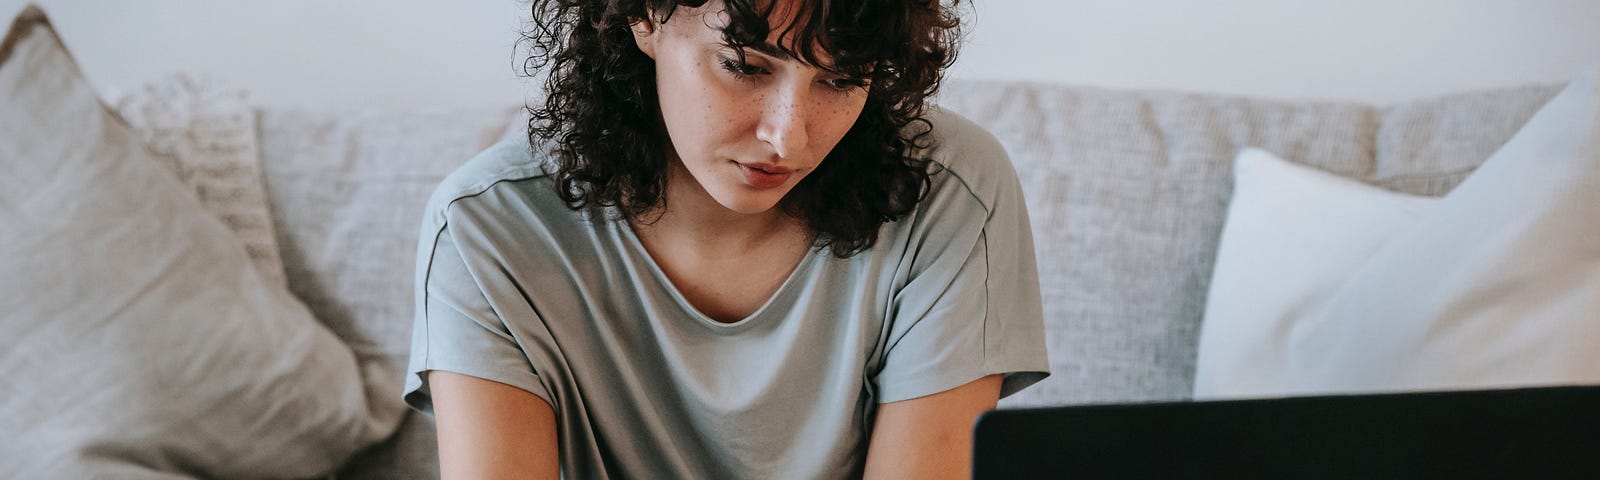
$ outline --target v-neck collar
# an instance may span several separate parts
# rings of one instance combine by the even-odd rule
[[[714,331],[726,333],[734,333],[748,328],[762,318],[771,315],[768,311],[780,309],[777,304],[789,298],[794,290],[801,287],[796,284],[802,275],[806,275],[816,257],[823,254],[822,250],[813,246],[808,248],[806,253],[772,295],[755,311],[743,318],[733,322],[721,322],[711,318],[695,307],[670,279],[656,260],[645,247],[637,234],[625,219],[619,218],[608,222],[617,235],[621,237],[630,254],[640,258],[657,284],[672,297],[684,314],[700,324]]]

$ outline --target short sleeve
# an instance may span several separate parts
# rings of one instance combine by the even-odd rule
[[[483,286],[467,267],[462,251],[456,246],[448,228],[439,228],[435,238],[424,238],[420,240],[416,291],[417,301],[412,343],[404,396],[406,402],[421,412],[432,415],[432,402],[425,372],[438,370],[462,374],[506,384],[529,392],[555,405],[517,340],[492,308]]]
[[[885,403],[940,393],[992,374],[1003,374],[1002,399],[1049,376],[1039,284],[1031,230],[1019,182],[998,143],[964,153],[997,156],[986,163],[994,168],[981,178],[963,179],[959,170],[946,170],[944,182],[924,200],[911,239],[912,275],[896,294],[882,370],[877,373],[878,402]]]

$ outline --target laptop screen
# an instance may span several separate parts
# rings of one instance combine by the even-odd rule
[[[974,479],[1050,478],[1600,478],[1600,386],[1186,402],[1080,406],[990,411],[979,418],[975,428]]]

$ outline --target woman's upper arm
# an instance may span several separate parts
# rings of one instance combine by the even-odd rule
[[[998,401],[1002,375],[993,374],[944,392],[880,405],[870,439],[864,474],[865,479],[873,480],[897,478],[933,479],[948,478],[970,478],[972,447],[972,430],[977,417],[985,411],[994,408]]]
[[[527,391],[501,383],[451,372],[434,370],[425,373],[430,386],[438,435],[441,479],[558,479],[559,473],[557,423],[553,409],[546,401]]]

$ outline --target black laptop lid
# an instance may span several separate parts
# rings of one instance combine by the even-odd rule
[[[1282,399],[1103,405],[991,411],[980,417],[975,429],[974,479],[1054,478],[1600,478],[1600,387],[1558,387],[1528,389],[1287,398]]]

